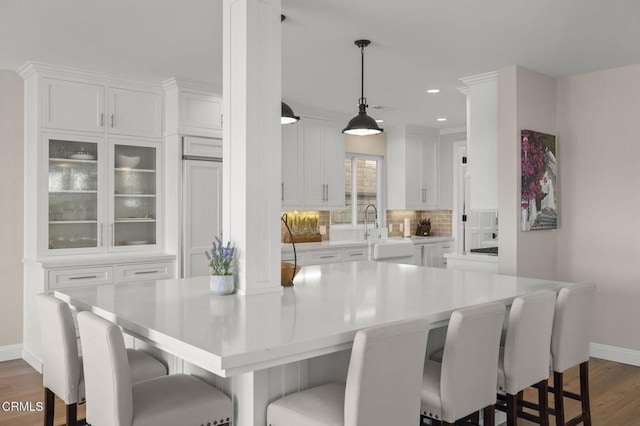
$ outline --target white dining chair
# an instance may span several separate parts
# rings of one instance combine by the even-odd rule
[[[314,387],[288,395],[269,404],[267,410],[267,425],[272,426],[333,426],[338,425],[353,426],[414,425],[417,420],[416,413],[420,405],[420,390],[429,324],[426,320],[418,319],[397,322],[385,325],[371,327],[357,332],[354,341],[345,385],[341,383],[330,383]]]
[[[515,426],[520,412],[523,418],[537,423],[543,426],[547,426],[549,421],[548,412],[547,392],[549,372],[549,351],[556,300],[556,293],[550,290],[545,290],[515,298],[509,311],[504,346],[501,345],[498,368],[498,389],[505,394],[506,407],[498,404],[497,408],[507,413],[507,426]],[[539,413],[537,417],[531,414],[522,412],[518,405],[518,396],[520,392],[531,386],[537,386],[539,400],[538,407]]]
[[[454,311],[451,316],[447,330],[441,363],[430,359],[425,360],[420,409],[421,421],[427,418],[442,422],[443,426],[453,425],[458,421],[471,418],[477,423],[478,411],[484,411],[484,426],[494,426],[499,346],[501,333],[506,309],[504,303],[492,302]]]
[[[78,319],[82,347],[87,399],[87,422],[93,426],[174,426],[231,425],[233,414],[233,403],[227,395],[196,378],[185,374],[175,374],[149,379],[133,384],[121,330],[118,326],[89,312],[79,312]]]
[[[53,426],[55,395],[63,400],[66,406],[67,425],[77,425],[77,404],[85,401],[85,392],[82,359],[78,353],[76,330],[70,308],[68,304],[52,296],[39,293],[36,297],[36,304],[39,320],[42,343],[43,381],[45,392],[45,402],[44,406],[45,426]],[[141,351],[127,348],[127,359],[133,375],[133,380],[139,381],[168,374],[166,368],[161,362]]]

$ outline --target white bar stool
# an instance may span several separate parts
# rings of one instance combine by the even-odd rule
[[[344,425],[348,426],[379,425],[408,425],[415,424],[419,401],[421,381],[429,325],[428,321],[419,319],[404,321],[373,327],[358,331],[355,337],[347,376],[346,385],[341,383],[331,383],[318,386],[288,395],[269,404],[267,411],[267,425],[272,426],[299,426],[303,425],[324,426]]]
[[[515,298],[513,302],[509,313],[504,346],[500,348],[500,353],[498,369],[498,389],[506,394],[506,407],[498,405],[497,409],[507,412],[507,426],[517,426],[518,411],[518,396],[520,392],[531,386],[537,385],[539,397],[539,418],[527,413],[521,413],[523,418],[534,421],[543,426],[547,426],[549,421],[548,414],[547,388],[548,384],[551,335],[556,301],[556,293],[550,290],[546,290]]]
[[[45,389],[45,426],[53,426],[55,394],[66,403],[66,411],[67,425],[77,425],[77,404],[85,401],[85,394],[82,359],[78,354],[77,337],[70,308],[66,303],[54,297],[44,294],[37,294],[36,303],[39,319],[43,351],[43,385]],[[132,373],[135,382],[167,374],[166,366],[159,361],[143,352],[132,349],[127,349],[127,357]]]
[[[484,410],[484,426],[495,426],[495,412],[498,360],[500,337],[506,309],[503,303],[493,302],[454,311],[449,322],[441,363],[427,359],[424,368],[421,401],[421,425],[425,418],[441,421],[444,426],[454,425],[457,420],[469,419],[478,422],[477,411]]]
[[[87,395],[87,421],[93,426],[191,426],[231,424],[233,407],[231,399],[218,390],[191,376],[180,374],[164,376],[133,383],[121,330],[118,326],[89,312],[80,312],[77,317],[80,330]]]

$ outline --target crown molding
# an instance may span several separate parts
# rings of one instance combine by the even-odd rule
[[[150,90],[161,92],[161,86],[151,82],[133,80],[110,74],[100,73],[92,71],[78,69],[43,63],[29,61],[17,70],[20,77],[26,80],[36,74],[40,74],[48,77],[69,78],[99,81],[103,84],[112,84],[139,87],[143,87]]]
[[[222,88],[221,86],[201,81],[178,77],[173,77],[162,82],[162,86],[165,91],[176,88],[181,89],[192,90],[200,93],[204,93],[212,95],[221,96],[222,92]]]
[[[460,78],[459,80],[463,82],[466,86],[470,86],[490,82],[497,81],[498,77],[498,71],[492,71],[486,73]]]
[[[469,86],[463,86],[456,89],[456,90],[463,94],[463,95],[468,96],[470,92],[470,90]]]

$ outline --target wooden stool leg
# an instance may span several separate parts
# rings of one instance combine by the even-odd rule
[[[546,379],[538,383],[538,402],[539,408],[540,426],[549,426],[548,407],[548,380]]]
[[[554,408],[555,412],[556,426],[565,426],[564,415],[564,406],[563,373],[554,372]]]
[[[77,404],[76,403],[72,404],[66,405],[66,416],[67,420],[66,425],[69,426],[77,426]]]
[[[589,361],[580,364],[580,377],[581,397],[581,401],[583,416],[583,420],[584,426],[591,426],[590,405],[589,386],[588,367]]]
[[[483,411],[484,422],[484,426],[495,426],[495,405],[491,405],[484,408]]]
[[[517,426],[517,419],[518,415],[517,410],[517,395],[506,394],[506,399],[507,407],[506,405],[507,423],[508,426]]]
[[[44,398],[45,396],[44,413],[44,426],[53,426],[54,417],[55,401],[55,396],[53,392],[49,389],[45,387],[44,389],[45,393]]]
[[[480,415],[479,411],[474,413],[469,417],[472,423],[477,424],[475,425],[479,424],[480,420]]]

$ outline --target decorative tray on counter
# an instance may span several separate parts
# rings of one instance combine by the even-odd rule
[[[312,242],[321,242],[322,240],[322,235],[320,234],[311,234],[309,235],[293,235],[293,242],[297,243]],[[284,243],[291,243],[292,241],[290,236],[287,232],[284,235]]]

